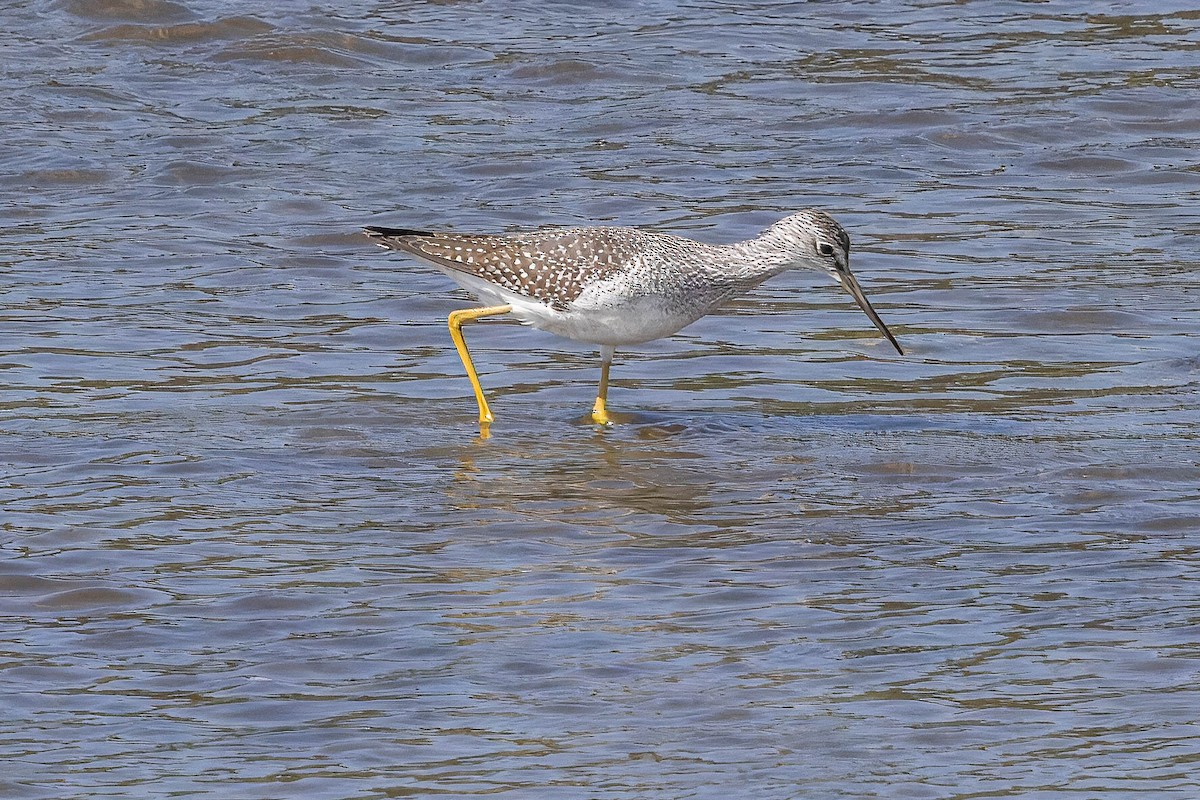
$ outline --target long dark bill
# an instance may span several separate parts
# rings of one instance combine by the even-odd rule
[[[861,287],[853,275],[847,270],[842,270],[834,275],[841,284],[851,295],[859,306],[866,314],[877,328],[895,348],[899,354],[904,355],[903,351],[896,339],[888,329],[871,304],[867,299]]]

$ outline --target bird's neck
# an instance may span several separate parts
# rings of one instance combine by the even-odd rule
[[[785,249],[767,233],[757,238],[731,244],[717,246],[722,250],[721,261],[725,275],[748,288],[762,282],[795,266]]]

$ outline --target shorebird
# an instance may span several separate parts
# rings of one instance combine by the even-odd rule
[[[477,399],[482,433],[494,420],[461,331],[464,323],[495,315],[511,314],[525,324],[576,340],[599,345],[601,360],[599,391],[590,416],[597,425],[611,425],[607,404],[609,376],[615,346],[637,344],[669,336],[767,279],[793,268],[823,271],[845,289],[899,354],[902,349],[866,297],[849,268],[850,236],[827,213],[809,208],[783,218],[752,239],[731,244],[708,244],[671,234],[626,227],[572,227],[499,235],[431,232],[389,227],[366,227],[363,232],[380,246],[403,252],[435,266],[485,305],[451,312],[448,327]]]

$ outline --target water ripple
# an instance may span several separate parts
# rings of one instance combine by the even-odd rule
[[[34,798],[158,795],[337,798],[435,794],[629,798],[786,797],[960,797],[1194,796],[1200,457],[1197,442],[1196,120],[1195,12],[1180,2],[1137,13],[1116,4],[969,6],[819,4],[690,2],[278,5],[266,16],[204,0],[65,0],[9,9],[0,195],[0,548],[0,601],[7,624],[0,679],[9,712],[0,729],[1,795]],[[854,237],[854,270],[909,354],[892,354],[841,290],[815,275],[786,274],[668,340],[619,351],[609,400],[620,425],[599,431],[587,421],[599,368],[591,349],[506,323],[480,323],[468,335],[498,418],[483,441],[444,317],[466,302],[437,272],[369,247],[362,224],[496,231],[585,221],[648,225],[716,242],[750,236],[786,212],[813,205],[834,212]]]

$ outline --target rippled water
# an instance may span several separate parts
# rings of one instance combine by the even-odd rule
[[[156,797],[922,798],[1200,797],[1200,563],[1199,336],[1200,14],[1185,4],[1055,3],[568,3],[236,4],[207,0],[61,0],[6,4],[0,150],[0,593],[3,609],[0,796],[19,798]],[[718,242],[738,239],[805,205],[828,209],[852,232],[857,275],[909,353],[894,355],[844,294],[815,275],[787,274],[671,339],[618,352],[609,404],[628,421],[608,431],[587,425],[598,365],[590,348],[499,321],[469,331],[498,419],[487,442],[477,439],[471,394],[445,330],[445,314],[468,303],[438,272],[376,249],[356,232],[363,223],[489,231],[588,221],[652,226]]]

